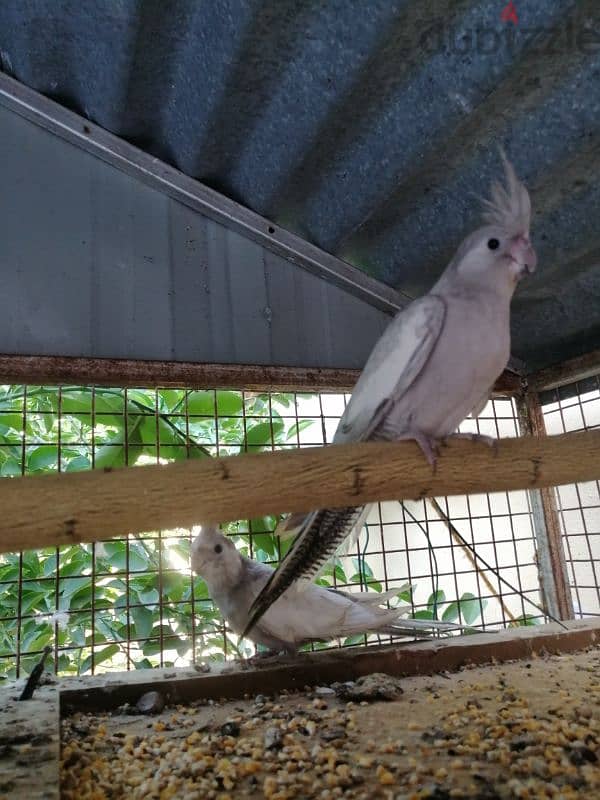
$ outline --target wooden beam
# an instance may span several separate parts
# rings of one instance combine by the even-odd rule
[[[92,677],[70,677],[61,681],[60,699],[63,716],[79,712],[106,712],[125,703],[133,704],[147,691],[157,690],[166,695],[172,704],[192,702],[199,699],[241,698],[250,693],[302,689],[307,685],[322,685],[337,681],[348,681],[377,672],[400,677],[418,675],[428,675],[461,668],[467,665],[478,665],[537,657],[542,654],[560,654],[574,652],[596,644],[600,638],[600,622],[590,619],[567,623],[567,631],[554,624],[514,628],[489,634],[484,633],[409,644],[329,649],[312,653],[302,653],[293,658],[282,658],[273,665],[254,665],[210,664],[210,673],[200,675],[191,668],[138,670],[117,674],[108,673]]]
[[[138,387],[217,388],[253,391],[291,391],[308,392],[327,391],[350,392],[362,370],[341,368],[297,367],[139,360],[50,356],[0,355],[0,383],[12,383],[36,385],[99,385],[115,387]],[[522,378],[507,368],[497,380],[492,393],[496,396],[510,396],[522,390]]]
[[[495,448],[465,439],[451,438],[442,450],[435,471],[428,464],[414,441],[395,443],[367,443],[193,460],[171,464],[0,480],[0,552],[13,551],[104,539],[129,533],[190,526],[203,521],[225,521],[287,511],[302,512],[321,507],[348,507],[380,500],[405,499],[535,488],[600,478],[600,429],[539,439],[534,437],[501,439]]]
[[[600,374],[600,348],[581,356],[542,369],[527,375],[527,383],[530,388],[539,392],[570,384]]]

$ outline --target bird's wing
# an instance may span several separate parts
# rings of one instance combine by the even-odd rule
[[[365,440],[374,432],[389,410],[406,392],[424,368],[438,340],[443,327],[446,310],[445,302],[437,295],[427,295],[412,303],[395,317],[374,348],[358,381],[336,431],[334,444]],[[295,534],[294,543],[275,572],[252,605],[245,633],[257,622],[265,611],[297,577],[313,577],[318,568],[327,560],[362,519],[361,509],[344,509],[336,512],[317,510],[304,515],[294,514],[279,524],[285,536]]]
[[[359,595],[349,594],[310,584],[302,591],[297,582],[270,607],[261,619],[259,625],[261,632],[271,638],[297,646],[314,641],[327,641],[363,633],[378,632],[410,636],[428,636],[435,632],[442,632],[461,629],[458,625],[433,621],[414,620],[403,617],[410,609],[405,607],[398,609],[389,609],[376,606],[371,603],[360,602]]]
[[[445,302],[437,295],[427,295],[412,303],[395,317],[375,346],[362,372],[339,424],[333,440],[335,444],[362,441],[369,438],[393,403],[397,402],[411,386],[425,366],[442,330],[446,309]]]
[[[473,418],[477,418],[481,413],[489,401],[491,396],[492,388],[491,386],[481,398],[476,405],[470,412]]]
[[[270,636],[291,643],[303,643],[309,641],[324,641],[347,635],[345,631],[349,624],[365,632],[372,625],[375,615],[369,606],[355,603],[350,596],[309,583],[303,587],[303,581],[298,581],[271,606],[261,619],[259,625]],[[389,621],[397,617],[392,611]],[[386,614],[382,609],[378,610]]]

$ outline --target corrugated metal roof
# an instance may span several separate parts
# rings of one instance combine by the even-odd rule
[[[412,297],[427,290],[479,214],[475,195],[483,195],[498,170],[497,144],[502,143],[532,191],[534,206],[533,236],[541,264],[536,276],[520,289],[514,305],[513,351],[532,369],[573,356],[600,345],[600,7],[596,0],[513,0],[519,23],[501,20],[504,0],[335,0],[265,3],[242,0],[196,1],[114,0],[72,2],[8,0],[0,5],[0,52],[3,70],[201,181]]]

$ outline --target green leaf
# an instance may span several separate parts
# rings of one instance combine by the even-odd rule
[[[368,563],[364,558],[360,557],[361,558],[353,558],[352,561],[358,574],[362,573],[364,578],[369,579],[374,578],[374,574],[371,567]]]
[[[225,391],[217,391],[217,416],[233,416],[240,415],[243,407],[243,400],[241,392]]]
[[[188,413],[192,415],[215,417],[215,393],[212,391],[193,391],[188,393],[187,402]],[[185,404],[183,408],[185,411]]]
[[[432,610],[426,609],[428,610],[420,610],[416,612],[412,615],[414,619],[432,620],[434,619]]]
[[[94,463],[96,469],[104,469],[124,466],[125,462],[125,451],[122,442],[112,444],[107,444],[101,447],[96,450]]]
[[[106,390],[97,389],[93,396],[93,390],[85,388],[77,389],[71,389],[67,387],[62,389],[62,398],[61,409],[63,414],[72,414],[79,413],[92,414],[92,407],[95,413],[99,415],[107,413],[113,413],[122,411],[123,407],[123,397],[121,389],[113,392]],[[96,421],[103,421],[100,415]]]
[[[459,603],[462,616],[466,624],[470,625],[481,616],[482,610],[484,610],[487,605],[487,600],[483,600],[481,601],[471,593],[464,593],[461,597]]]
[[[443,590],[439,590],[436,592],[431,594],[428,599],[427,604],[427,608],[433,612],[439,611],[439,606],[444,603],[446,599],[445,593]]]
[[[447,606],[442,615],[442,621],[447,622],[453,622],[459,619],[459,607],[457,602],[453,601]]]
[[[18,562],[14,563],[9,563],[5,565],[0,565],[0,581],[5,582],[14,581],[18,580],[19,572],[19,567]]]
[[[21,647],[22,651],[26,652],[30,650],[40,650],[51,641],[53,634],[53,630],[51,624],[45,621],[44,623],[36,624],[28,633],[24,638],[22,635]]]
[[[267,533],[262,534],[252,534],[253,550],[262,550],[272,559],[277,559],[278,557],[276,538],[272,535]]]
[[[103,542],[101,548],[102,555],[97,555],[97,560],[101,563],[105,563],[109,566],[114,567],[119,570],[124,570],[126,567],[126,541],[115,541]]]
[[[273,420],[273,422],[261,422],[247,429],[246,441],[247,445],[254,447],[259,446],[266,446],[272,443],[282,431],[284,426],[283,421],[279,420]]]
[[[46,591],[36,592],[31,592],[27,590],[23,590],[20,605],[20,611],[22,615],[29,614],[32,610],[43,611],[47,610],[46,597]]]
[[[156,655],[161,653],[161,644],[160,640],[151,640],[143,642],[142,648],[142,652],[145,656],[149,656]]]
[[[88,585],[84,586],[71,595],[68,607],[70,609],[76,609],[91,608],[93,600],[93,591],[90,578],[87,577]]]
[[[135,670],[140,669],[149,669],[154,667],[148,658],[142,658],[144,659],[134,661]]]
[[[511,622],[510,627],[527,626],[534,626],[542,624],[542,621],[538,618],[528,614],[526,614],[516,619],[514,622]]]
[[[291,426],[286,436],[286,442],[293,438],[296,438],[299,433],[304,430],[311,426],[316,422],[312,419],[305,419],[299,421]]]
[[[361,582],[359,581],[353,581],[350,579],[348,579],[340,563],[336,562],[335,564],[328,564],[326,569],[322,572],[324,578],[328,576],[335,577],[336,582],[342,584],[356,582]]]
[[[362,644],[364,643],[365,638],[364,634],[359,634],[352,636],[348,637],[343,641],[344,646],[350,646]]]
[[[0,469],[0,476],[4,477],[8,477],[19,476],[22,474],[21,463],[14,458],[9,457],[5,461]]]
[[[10,430],[20,433],[23,427],[23,413],[0,413],[0,434],[4,435]]]
[[[85,456],[80,455],[75,458],[69,461],[66,465],[65,472],[70,472],[86,470],[91,469],[91,461]]]
[[[146,605],[151,605],[159,602],[159,592],[155,589],[151,589],[147,591],[136,591],[137,595],[140,602]]]
[[[162,389],[158,392],[161,402],[161,411],[168,413],[179,412],[184,414],[185,408],[184,403],[185,393],[184,391],[175,389]]]
[[[136,418],[135,421],[131,421],[129,441],[131,442],[131,433],[135,430],[139,430],[139,434],[142,444],[150,444],[155,445],[157,440],[156,419],[154,416],[148,416],[146,417]],[[138,420],[142,421],[135,427]]]
[[[79,576],[86,570],[91,570],[92,564],[91,553],[82,548],[73,549],[69,552],[61,554],[60,563],[60,572],[61,578],[73,576]],[[56,570],[56,558],[52,557],[47,559],[44,565],[44,575],[50,569],[49,575]],[[87,578],[88,582],[92,578]]]
[[[82,647],[86,645],[86,638],[85,631],[82,627],[78,626],[70,627],[69,633],[72,641],[76,646]]]
[[[151,389],[129,389],[127,393],[128,411],[130,413],[137,411],[147,411],[150,413],[154,414],[155,408],[155,392]]]
[[[43,445],[28,452],[27,457],[27,471],[31,472],[38,471],[48,471],[50,467],[57,467],[58,463],[58,447],[50,445]]]
[[[67,580],[61,582],[61,595],[64,597],[70,597],[83,587],[91,586],[91,579],[90,575],[85,577],[80,577],[70,578]]]
[[[118,645],[112,644],[100,650],[96,650],[94,657],[94,667],[98,666],[99,664],[108,660],[118,653],[120,649]],[[79,671],[81,675],[91,669],[92,658],[89,656],[82,661]]]
[[[144,639],[148,638],[151,634],[154,622],[154,614],[149,609],[142,606],[131,608],[131,613],[135,626],[136,637]]]

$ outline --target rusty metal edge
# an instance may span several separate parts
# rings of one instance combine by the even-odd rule
[[[61,716],[81,711],[108,711],[126,703],[134,703],[144,692],[159,688],[171,703],[182,703],[200,699],[237,699],[252,693],[271,693],[283,690],[296,690],[313,685],[352,680],[377,671],[401,677],[456,670],[465,666],[532,658],[545,654],[569,653],[587,648],[600,640],[600,621],[586,621],[569,623],[570,630],[564,632],[554,625],[516,629],[494,634],[481,634],[410,645],[340,649],[300,655],[296,659],[283,661],[275,666],[242,668],[227,673],[198,675],[186,670],[185,677],[173,676],[173,671],[163,670],[153,674],[151,680],[144,680],[140,673],[129,673],[93,679],[89,685],[76,689],[64,687],[60,693]]]
[[[553,389],[576,382],[600,373],[600,348],[588,353],[542,369],[527,375],[527,382],[530,388],[539,392]]]
[[[292,391],[323,390],[350,391],[360,375],[360,370],[337,368],[310,368],[277,366],[182,362],[78,357],[0,355],[0,382],[56,385],[61,384],[84,385],[88,384],[124,387],[178,387],[195,389],[206,388],[223,388],[253,391]]]
[[[70,384],[75,385],[97,385],[127,387],[223,388],[253,391],[351,391],[362,370],[345,368],[294,367],[290,366],[163,361],[77,357],[0,354],[0,382],[48,385]],[[513,396],[522,390],[522,377],[508,369],[499,376],[493,389],[494,396]]]

